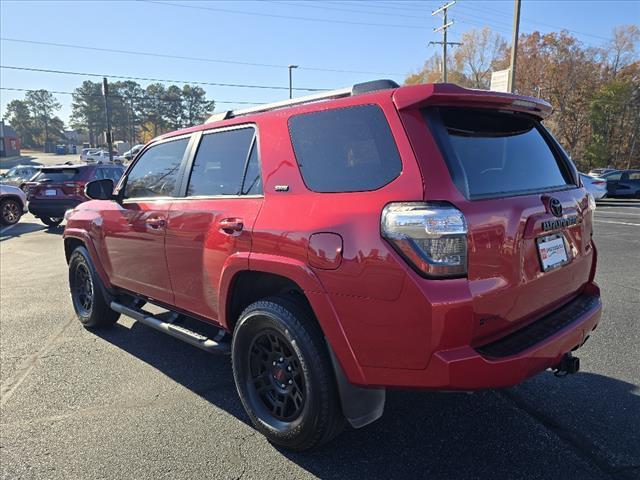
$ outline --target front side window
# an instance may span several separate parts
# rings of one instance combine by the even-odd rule
[[[445,136],[451,148],[444,154],[451,170],[461,171],[471,198],[485,198],[565,188],[569,183],[557,158],[536,122],[528,117],[511,113],[488,110],[455,108],[439,108],[439,116],[445,130]]]
[[[307,187],[316,192],[348,192],[376,190],[389,183],[401,173],[402,165],[389,125],[380,107],[372,104],[353,107],[319,111],[291,117],[289,121],[290,134],[295,154],[302,176]]]
[[[254,137],[255,132],[254,128],[243,128],[204,134],[194,160],[187,192],[187,196],[203,196],[240,195],[242,192],[243,176]]]
[[[180,168],[189,139],[183,138],[178,140],[165,142],[151,147],[138,159],[128,174],[125,187],[125,198],[138,198],[157,197],[176,196],[177,192]]]

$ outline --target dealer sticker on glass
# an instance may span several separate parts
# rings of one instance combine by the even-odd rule
[[[560,234],[550,236],[541,238],[538,241],[538,248],[543,272],[565,264],[568,260],[567,254],[563,237]]]

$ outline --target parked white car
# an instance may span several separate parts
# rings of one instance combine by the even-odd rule
[[[606,195],[607,191],[607,183],[606,179],[598,177],[594,177],[586,174],[580,173],[580,176],[583,184],[587,191],[593,196],[595,200],[600,200]]]
[[[87,163],[94,163],[99,161],[104,163],[110,161],[109,154],[109,152],[105,150],[98,150],[88,154],[86,159]],[[114,157],[115,159],[115,154]]]
[[[3,225],[11,225],[16,224],[27,210],[27,199],[25,193],[20,188],[12,186],[0,184],[0,223]]]
[[[81,152],[80,157],[81,161],[86,162],[89,155],[94,153],[100,151],[100,149],[92,148],[83,148]]]

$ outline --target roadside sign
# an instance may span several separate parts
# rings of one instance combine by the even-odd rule
[[[509,93],[509,75],[510,69],[504,69],[506,70],[496,71],[492,72],[491,78],[490,89],[491,91],[495,91]]]

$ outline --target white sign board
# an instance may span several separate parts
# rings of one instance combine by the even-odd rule
[[[492,72],[490,88],[491,91],[495,91],[509,93],[509,75],[510,69],[504,69],[506,70],[496,71]]]

